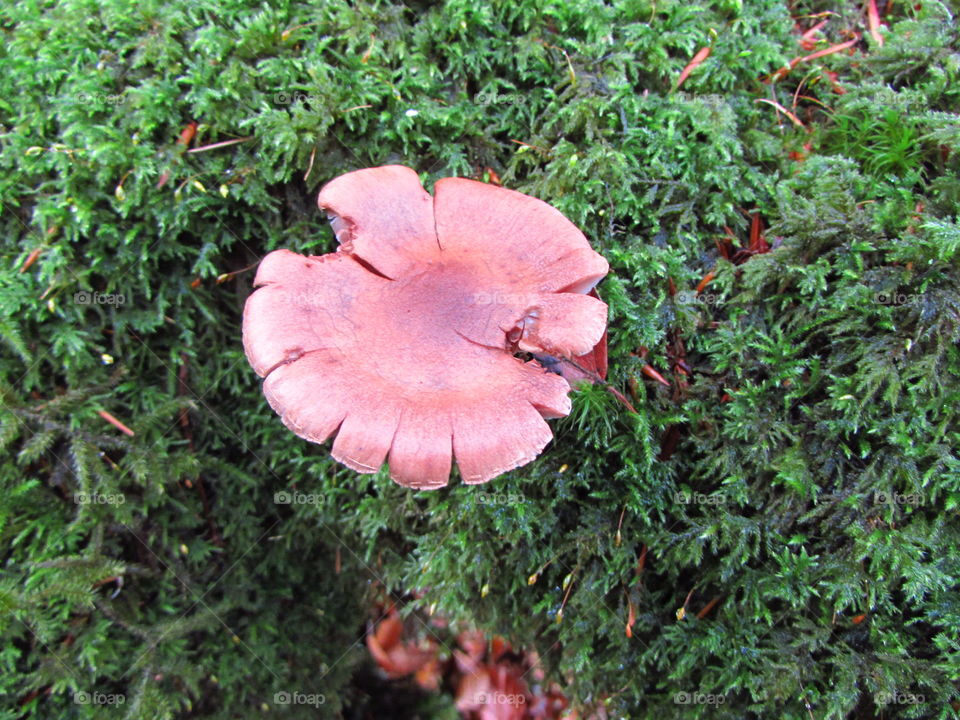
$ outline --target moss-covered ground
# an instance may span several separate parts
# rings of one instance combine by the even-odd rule
[[[0,486],[0,718],[457,717],[449,691],[401,697],[412,709],[377,709],[402,686],[381,683],[362,641],[370,608],[391,597],[413,625],[432,612],[451,624],[436,640],[451,649],[456,628],[475,627],[540,653],[543,669],[585,717],[666,718],[949,718],[960,708],[960,224],[960,44],[954,6],[934,0],[621,0],[392,2],[25,0],[0,8]],[[427,185],[450,174],[494,181],[552,203],[581,227],[612,268],[599,290],[610,307],[610,383],[637,412],[599,385],[576,392],[572,416],[552,423],[556,439],[535,462],[484,485],[418,493],[346,469],[284,428],[266,403],[240,346],[240,315],[259,258],[276,247],[320,255],[336,244],[314,200],[320,185],[345,171],[389,162],[416,168]],[[323,704],[277,704],[278,692],[324,697]],[[277,502],[274,494],[297,491],[300,502]]]

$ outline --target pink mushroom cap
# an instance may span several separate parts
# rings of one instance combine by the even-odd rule
[[[306,257],[284,249],[271,252],[260,264],[243,316],[243,346],[253,368],[264,380],[265,397],[287,426],[308,441],[322,443],[334,435],[333,458],[359,472],[372,474],[388,461],[391,479],[405,486],[429,490],[448,484],[454,457],[465,483],[481,483],[533,460],[553,437],[545,418],[567,416],[571,407],[567,380],[515,355],[519,350],[570,358],[590,353],[606,332],[607,306],[588,292],[608,273],[608,262],[592,249],[583,234],[553,206],[518,192],[458,177],[438,180],[431,198],[413,170],[398,165],[352,171],[329,182],[321,191],[317,203],[328,215],[340,246],[336,253]]]

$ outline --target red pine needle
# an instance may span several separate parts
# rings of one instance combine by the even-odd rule
[[[716,275],[716,271],[711,271],[706,274],[698,284],[696,288],[696,295],[700,295],[710,282],[714,279]]]
[[[628,617],[625,629],[626,638],[632,638],[632,628],[636,620],[636,610],[628,594],[627,598],[628,606]]]
[[[842,51],[853,46],[858,43],[861,35],[857,34],[854,38],[848,41],[831,46],[815,52],[806,56],[798,57],[793,58],[788,65],[781,68],[768,77],[764,82],[776,82],[784,77],[799,64],[805,62],[827,55]]]
[[[662,375],[658,372],[650,365],[646,364],[641,368],[641,372],[650,378],[660,383],[669,388],[670,387],[670,383],[664,379]]]
[[[859,34],[854,38],[845,42],[837,44],[798,59],[793,60],[790,67],[792,67],[794,63],[800,63],[805,62],[827,55],[842,51],[855,45],[859,42],[860,38]]]
[[[42,248],[38,247],[31,252],[26,259],[19,270],[21,274],[27,271],[35,262],[38,258],[42,251]]]
[[[879,32],[880,20],[876,0],[868,0],[867,5],[867,11],[868,25],[870,33],[875,42],[882,48],[884,42],[883,35]]]
[[[631,412],[635,414],[638,414],[635,408],[625,396],[620,392],[611,386],[608,385],[607,388],[610,393],[623,405]]]
[[[96,412],[103,419],[114,426],[126,435],[131,436],[135,435],[134,431],[121,422],[112,415],[106,411],[102,410]]]
[[[644,568],[648,550],[648,547],[645,543],[642,547],[641,553],[638,559],[636,570],[636,574],[639,579],[642,573]]]
[[[682,71],[676,84],[675,89],[678,89],[694,70],[711,55],[712,49],[709,45],[699,50],[688,64]]]
[[[245,142],[253,139],[253,135],[247,137],[232,139],[206,145],[188,150],[189,153],[198,153],[233,145]]]
[[[703,619],[719,602],[722,597],[718,595],[709,601],[707,605],[697,613],[697,619]]]
[[[800,42],[801,46],[804,50],[811,50],[815,47],[816,41],[813,37],[827,22],[827,20],[823,20],[813,26],[802,34]]]
[[[196,133],[198,123],[192,120],[182,131],[176,143],[185,147],[189,145]]]

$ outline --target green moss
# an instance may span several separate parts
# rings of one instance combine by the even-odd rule
[[[955,717],[960,663],[958,588],[960,263],[959,40],[943,3],[887,4],[882,49],[870,37],[862,4],[757,2],[461,2],[430,3],[19,3],[0,10],[0,168],[0,339],[0,531],[5,555],[0,583],[1,717],[98,717],[115,709],[74,702],[74,692],[123,694],[125,717],[359,717],[379,706],[363,638],[369,607],[389,593],[407,613],[435,612],[541,652],[544,667],[579,707],[603,703],[615,717]],[[265,402],[240,346],[240,314],[258,258],[278,246],[320,254],[336,245],[314,202],[319,185],[347,170],[393,161],[413,166],[429,185],[443,176],[498,174],[505,185],[552,202],[583,229],[612,265],[600,291],[610,307],[610,382],[636,405],[635,415],[601,386],[577,391],[571,416],[553,423],[556,440],[538,460],[483,487],[452,486],[427,495],[395,487],[383,473],[360,477],[284,428]],[[776,76],[801,50],[796,34],[830,11],[819,49],[863,33],[854,53],[828,54]],[[718,254],[722,237],[745,247],[757,211],[773,249],[735,265]],[[242,138],[232,145],[189,154],[176,140],[191,120],[199,124],[191,148]],[[276,704],[283,692],[325,696],[322,706]],[[420,717],[453,717],[449,698],[433,698]],[[691,373],[684,388],[673,369],[680,337]],[[678,76],[700,47],[712,54],[677,88]],[[673,383],[669,390],[640,373],[647,361]],[[136,431],[129,437],[103,420],[105,410]],[[279,504],[273,494],[295,489],[306,502]],[[699,298],[692,290],[714,268],[717,276]],[[624,633],[630,606],[637,611],[631,639]],[[437,633],[448,653],[454,635]],[[764,99],[793,112],[800,126]]]

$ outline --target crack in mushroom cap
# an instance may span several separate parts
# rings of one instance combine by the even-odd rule
[[[329,216],[340,246],[336,253],[306,257],[284,249],[271,252],[261,263],[242,318],[245,355],[263,381],[267,401],[297,435],[320,444],[335,434],[332,456],[358,472],[373,473],[387,460],[393,481],[423,490],[447,485],[454,456],[465,483],[480,483],[533,460],[553,437],[545,419],[570,413],[569,384],[562,378],[513,355],[514,348],[570,357],[589,352],[605,333],[607,309],[602,300],[586,295],[608,270],[607,262],[591,249],[584,235],[554,207],[521,193],[461,178],[438,180],[431,198],[414,171],[399,165],[352,171],[329,182],[321,191],[317,202]]]

